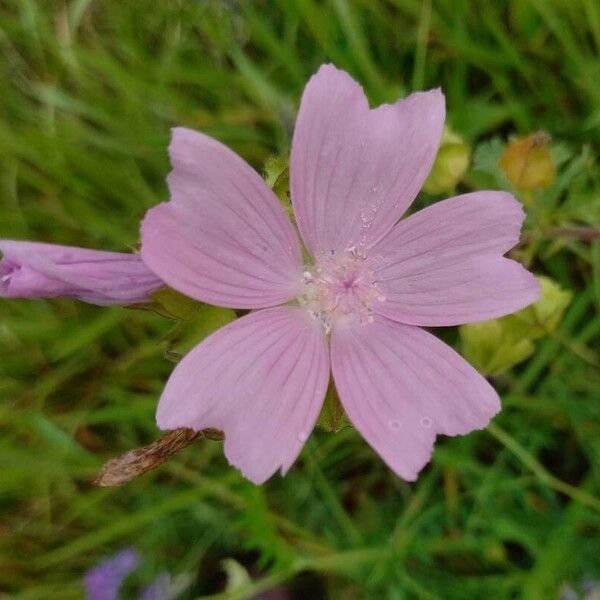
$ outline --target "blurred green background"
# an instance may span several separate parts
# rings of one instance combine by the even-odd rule
[[[132,545],[144,556],[142,568],[129,580],[124,599],[165,570],[182,577],[183,597],[251,598],[272,589],[270,598],[410,599],[517,598],[541,600],[582,592],[582,579],[600,579],[600,250],[600,174],[594,161],[600,146],[600,4],[594,0],[424,0],[302,0],[253,2],[170,0],[4,0],[0,5],[0,236],[118,250],[136,247],[139,221],[147,208],[166,198],[168,129],[176,123],[200,129],[228,144],[261,171],[267,158],[288,150],[297,104],[306,80],[322,62],[331,61],[360,80],[374,105],[420,89],[441,86],[447,96],[448,120],[471,164],[455,189],[507,188],[524,202],[529,215],[522,244],[514,255],[554,285],[548,306],[518,322],[488,324],[491,330],[436,331],[486,371],[502,396],[504,409],[489,429],[461,438],[440,440],[432,461],[415,485],[398,480],[351,428],[314,434],[291,472],[258,488],[243,480],[223,459],[220,442],[201,440],[163,467],[121,488],[97,489],[90,484],[104,460],[155,439],[154,408],[172,364],[163,357],[172,323],[148,312],[90,306],[72,301],[0,301],[0,597],[27,599],[82,598],[82,573],[107,556]],[[509,179],[497,164],[510,139],[542,130],[550,133],[551,180],[537,189]],[[437,195],[422,193],[416,207],[452,193],[453,180]]]

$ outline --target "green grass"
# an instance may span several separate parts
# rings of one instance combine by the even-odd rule
[[[439,443],[432,463],[413,486],[398,480],[353,430],[314,434],[292,472],[257,489],[226,465],[219,442],[200,441],[166,466],[120,489],[95,489],[90,483],[105,459],[156,438],[153,409],[172,366],[163,356],[169,323],[147,312],[92,307],[72,301],[0,301],[0,595],[24,600],[81,598],[81,574],[98,560],[125,546],[136,546],[146,557],[137,581],[149,582],[163,569],[193,577],[184,598],[206,597],[223,591],[220,559],[233,558],[248,568],[255,582],[218,598],[250,598],[261,589],[284,585],[302,598],[464,599],[469,598],[555,599],[562,582],[578,583],[585,574],[600,578],[600,314],[600,243],[553,236],[553,228],[581,224],[600,226],[600,175],[594,161],[600,144],[600,5],[593,0],[500,0],[494,3],[463,0],[301,0],[264,2],[67,0],[6,0],[0,7],[0,236],[124,251],[138,243],[138,223],[147,208],[166,198],[168,129],[177,123],[198,128],[223,141],[260,169],[268,156],[287,150],[302,85],[323,61],[332,61],[362,82],[373,104],[392,100],[415,89],[442,86],[447,97],[449,123],[474,146],[489,139],[545,129],[571,154],[552,190],[535,194],[527,227],[534,240],[527,249],[532,268],[573,291],[574,298],[556,332],[539,342],[534,356],[494,382],[503,397],[504,410],[489,429]],[[486,181],[474,171],[465,179],[464,190]]]

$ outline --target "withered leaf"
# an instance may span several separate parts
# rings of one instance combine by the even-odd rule
[[[223,438],[222,432],[212,429],[207,429],[199,432],[188,428],[182,428],[169,431],[149,445],[131,450],[105,463],[98,476],[92,483],[97,486],[104,487],[120,486],[159,466],[167,461],[177,453],[201,437],[216,440]]]

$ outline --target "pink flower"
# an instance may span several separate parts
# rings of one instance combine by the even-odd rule
[[[484,427],[501,406],[493,387],[454,351],[418,326],[447,326],[501,316],[533,303],[540,293],[535,278],[520,265],[502,256],[517,242],[525,213],[509,193],[488,191],[467,194],[446,200],[396,223],[415,198],[435,159],[445,117],[444,98],[439,90],[413,94],[406,99],[371,110],[361,88],[344,72],[326,64],[311,78],[303,94],[291,150],[291,196],[299,231],[310,258],[306,266],[299,237],[279,202],[255,171],[225,146],[201,133],[175,128],[169,150],[174,171],[168,176],[171,200],[148,211],[142,226],[142,258],[168,285],[196,299],[226,307],[256,309],[207,338],[181,361],[168,381],[158,407],[157,420],[161,429],[214,427],[225,432],[224,451],[229,461],[254,483],[265,482],[279,467],[284,474],[295,460],[318,419],[331,371],[343,405],[355,427],[398,475],[412,481],[430,458],[436,434],[457,435]]]
[[[37,298],[72,297],[97,305],[130,304],[148,301],[150,293],[165,285],[146,267],[139,255],[100,251],[81,248],[22,241],[0,240],[0,250],[4,256],[0,263],[0,297]]]

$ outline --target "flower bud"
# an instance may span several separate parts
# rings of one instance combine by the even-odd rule
[[[555,180],[556,174],[550,151],[550,137],[546,132],[540,131],[528,136],[516,139],[508,145],[498,163],[508,179],[518,190],[531,190],[550,186]]]
[[[148,301],[150,292],[161,288],[165,284],[149,270],[137,254],[106,252],[81,248],[22,241],[0,240],[0,247],[3,257],[0,263],[0,297],[17,298],[47,298],[62,297],[77,298],[86,302],[99,305],[122,304],[126,305]]]

